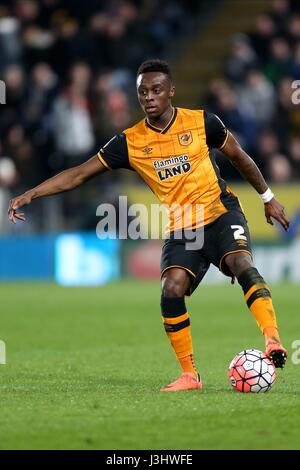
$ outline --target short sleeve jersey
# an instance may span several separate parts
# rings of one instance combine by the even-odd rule
[[[231,208],[238,205],[238,200],[221,178],[211,148],[223,149],[228,137],[228,132],[225,126],[217,116],[202,110],[192,110],[180,108],[175,108],[171,120],[163,130],[154,127],[145,119],[111,139],[98,153],[98,158],[106,168],[111,169],[126,168],[137,172],[166,207],[191,207],[190,217],[178,216],[178,212],[170,210],[170,224],[168,228],[171,231],[183,228],[197,228],[211,223]]]

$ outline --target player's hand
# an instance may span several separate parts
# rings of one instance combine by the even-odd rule
[[[289,221],[286,217],[284,211],[284,207],[274,198],[269,201],[269,202],[264,204],[265,208],[265,215],[268,223],[272,225],[274,225],[273,221],[272,221],[271,217],[278,221],[286,231],[288,230],[289,226]]]
[[[20,220],[25,221],[25,216],[23,212],[18,212],[16,211],[25,205],[26,205],[30,204],[32,199],[31,195],[26,193],[21,195],[10,200],[9,206],[8,209],[8,215],[9,219],[12,223],[16,224],[17,219]]]

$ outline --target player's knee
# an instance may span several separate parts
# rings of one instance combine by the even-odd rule
[[[162,295],[165,297],[183,297],[185,293],[185,287],[182,282],[178,279],[174,278],[170,278],[166,277],[163,281],[162,288]]]
[[[171,268],[166,271],[163,275],[162,280],[162,295],[166,297],[183,297],[189,290],[191,283],[190,277],[187,272],[183,269],[175,267],[177,268]]]
[[[253,263],[250,254],[246,253],[233,253],[226,256],[225,261],[226,264],[232,273],[237,277],[239,277],[242,273],[248,269],[253,267]]]

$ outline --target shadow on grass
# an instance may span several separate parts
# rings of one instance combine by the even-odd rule
[[[71,392],[76,393],[110,392],[110,394],[123,393],[138,394],[136,393],[167,395],[177,396],[188,393],[194,395],[198,394],[205,396],[225,396],[230,397],[249,396],[254,394],[242,394],[227,386],[219,386],[211,383],[205,384],[202,390],[189,391],[181,392],[159,393],[160,387],[165,385],[165,381],[158,378],[154,381],[152,376],[146,377],[144,376],[135,378],[112,375],[101,376],[97,375],[83,375],[66,373],[66,374],[27,374],[23,373],[17,375],[2,377],[0,388],[1,393],[14,393],[18,394],[31,393],[42,393],[46,395],[53,393]],[[268,394],[263,393],[255,394],[260,396],[267,395],[287,395],[300,396],[300,391],[299,387],[281,383],[281,388],[275,386]]]

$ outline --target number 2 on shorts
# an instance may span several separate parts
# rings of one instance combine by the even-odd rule
[[[243,227],[240,225],[231,225],[231,227],[234,231],[233,235],[235,240],[243,240],[247,241],[247,237],[244,235],[245,231]]]

